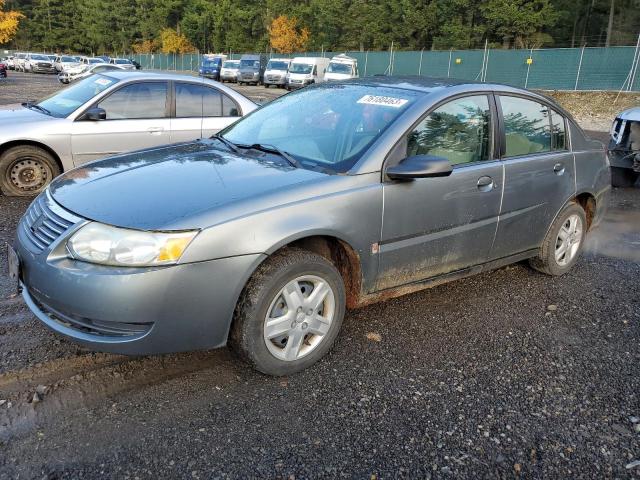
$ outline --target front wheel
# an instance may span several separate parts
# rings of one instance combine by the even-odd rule
[[[295,249],[285,249],[265,261],[257,270],[246,285],[236,308],[230,339],[230,344],[241,356],[258,370],[266,374],[278,376],[292,374],[313,365],[330,350],[338,334],[344,317],[346,301],[344,284],[341,276],[332,263],[321,256],[305,250]]]
[[[0,189],[5,196],[31,196],[40,193],[56,176],[60,174],[60,170],[56,162],[49,153],[37,147],[26,145],[21,145],[6,150],[0,157]]]
[[[538,256],[530,260],[530,265],[537,270],[552,276],[559,276],[568,272],[577,261],[583,249],[587,230],[587,223],[584,209],[576,203],[570,203],[562,210],[553,223],[544,239]]]

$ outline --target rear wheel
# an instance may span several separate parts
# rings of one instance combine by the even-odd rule
[[[265,261],[249,280],[237,305],[230,340],[231,345],[241,356],[258,370],[266,374],[279,376],[291,374],[311,366],[327,353],[337,337],[344,317],[346,300],[344,286],[341,276],[334,266],[322,256],[301,249],[286,249]]]
[[[60,174],[60,170],[54,158],[47,152],[40,148],[28,145],[21,145],[9,149],[0,156],[0,189],[5,196],[31,196],[40,193],[56,176]]]
[[[611,167],[611,172],[612,186],[626,188],[634,186],[640,174],[630,169],[617,167]]]
[[[530,265],[537,270],[552,276],[559,276],[568,272],[576,262],[581,254],[586,236],[587,226],[586,216],[582,207],[575,203],[570,203],[560,213],[549,230],[543,242],[538,256],[530,260]]]

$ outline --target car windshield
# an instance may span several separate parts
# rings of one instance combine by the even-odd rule
[[[61,118],[66,117],[98,94],[110,87],[120,80],[102,75],[93,75],[74,84],[52,95],[37,103],[38,106],[42,107],[50,112],[52,116]]]
[[[259,68],[260,66],[260,61],[258,60],[253,60],[245,59],[240,61],[240,68]]]
[[[115,62],[117,64],[131,64],[131,62],[129,60],[125,59],[116,59]]]
[[[335,62],[331,62],[328,67],[327,69],[327,73],[350,74],[352,74],[352,65],[350,64],[339,63]]]
[[[348,171],[360,158],[371,144],[413,103],[418,93],[406,90],[358,85],[326,85],[319,87],[309,87],[293,94],[289,94],[273,101],[221,132],[226,139],[240,146],[258,144],[274,147],[291,155],[303,167],[312,169],[319,167],[337,173]]]
[[[215,67],[220,65],[220,60],[218,59],[211,59],[209,60],[203,60],[202,62],[202,66],[207,67]]]
[[[64,56],[60,58],[61,63],[62,62],[76,62],[76,59],[73,57],[68,56]]]
[[[267,69],[272,70],[281,70],[286,71],[288,68],[288,63],[283,61],[270,61],[267,66]]]
[[[48,61],[49,59],[50,58],[44,55],[31,55],[31,59],[34,60],[41,60]]]
[[[234,68],[238,68],[240,62],[238,61],[227,61],[223,63],[223,68],[233,69]]]
[[[104,63],[104,60],[100,58],[91,58],[87,61],[91,64],[100,63]]]
[[[308,64],[298,63],[294,63],[290,65],[289,71],[290,73],[301,74],[308,74],[312,72],[313,66],[314,65]]]

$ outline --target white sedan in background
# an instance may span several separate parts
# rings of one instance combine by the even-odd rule
[[[38,194],[59,174],[89,161],[124,152],[209,137],[259,107],[239,93],[217,82],[195,76],[149,72],[125,71],[114,65],[106,65],[115,69],[81,79],[40,102],[24,103],[22,108],[0,111],[0,189],[5,195],[24,196]]]
[[[67,68],[61,71],[58,75],[58,80],[64,84],[68,84],[74,81],[99,73],[115,70],[125,70],[118,65],[114,65],[106,63],[96,63],[94,64],[78,64]]]

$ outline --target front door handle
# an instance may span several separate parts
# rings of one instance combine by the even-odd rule
[[[492,177],[488,176],[483,176],[478,179],[477,183],[477,187],[479,191],[488,192],[494,189],[494,183]]]
[[[160,135],[164,130],[164,128],[162,127],[151,127],[146,130],[151,134],[158,135]]]
[[[553,170],[555,174],[559,176],[564,174],[565,170],[565,167],[563,163],[556,163],[554,166]]]

